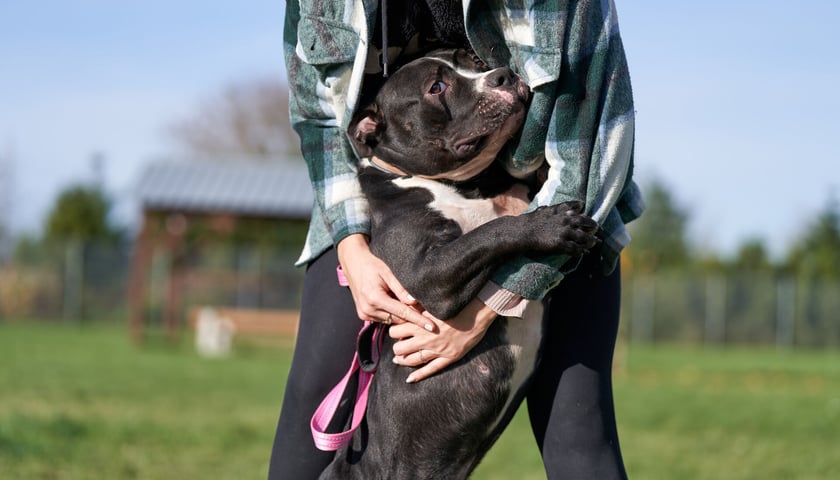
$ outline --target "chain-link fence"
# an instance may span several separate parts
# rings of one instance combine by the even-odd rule
[[[78,320],[95,317],[114,315],[125,311],[125,291],[128,272],[129,250],[123,246],[86,245],[76,242],[60,245],[40,246],[36,252],[30,252],[22,259],[0,266],[0,319],[55,319]]]
[[[131,247],[69,243],[64,245],[41,248],[37,256],[0,266],[0,320],[40,319],[76,321],[125,321],[128,314],[127,300],[131,273]],[[293,266],[296,252],[277,252],[247,244],[211,247],[190,253],[180,261],[184,313],[194,306],[208,305],[274,309],[298,309],[303,271]],[[160,320],[167,289],[171,280],[172,258],[163,248],[154,252],[146,277],[138,280],[144,284],[145,314],[152,325]]]
[[[744,344],[775,345],[783,348],[797,346],[822,347],[840,347],[840,283],[765,274],[742,274],[734,275],[712,274],[691,275],[684,273],[662,273],[655,275],[624,276],[622,318],[624,333],[635,341],[652,342],[683,342],[713,344]]]
[[[840,347],[840,283],[765,274],[694,274],[676,272],[651,275],[625,275],[622,293],[622,335],[631,340],[643,342],[681,342],[715,344],[754,344],[779,346]],[[0,266],[0,320],[21,319],[64,319],[70,321],[103,320],[122,322],[127,316],[126,299],[130,282],[131,248],[125,247],[71,244],[43,250],[36,258]],[[249,244],[216,246],[189,253],[180,262],[183,286],[182,314],[194,307],[204,305],[288,310],[299,308],[303,270],[292,266],[297,252],[270,250]],[[162,248],[154,254],[145,283],[145,314],[151,325],[159,322],[171,276],[172,260]]]

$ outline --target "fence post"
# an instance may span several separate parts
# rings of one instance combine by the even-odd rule
[[[78,240],[74,239],[67,242],[64,246],[64,270],[62,290],[63,295],[62,308],[62,316],[64,320],[77,319],[81,319],[84,274],[83,259],[83,244]]]
[[[721,275],[708,275],[706,282],[706,300],[705,323],[705,339],[704,343],[709,343],[719,345],[723,344],[725,340],[726,314],[726,278]]]
[[[794,329],[796,309],[796,297],[795,284],[791,278],[785,277],[777,280],[776,311],[776,346],[780,349],[784,349],[792,347],[794,342]]]
[[[655,277],[647,275],[636,275],[633,282],[633,296],[631,326],[631,336],[633,340],[652,343],[654,339],[655,290]]]

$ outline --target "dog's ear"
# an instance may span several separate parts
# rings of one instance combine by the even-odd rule
[[[349,136],[361,157],[368,157],[372,155],[374,147],[378,144],[379,136],[384,129],[384,121],[380,110],[376,104],[372,105],[356,113],[349,127]]]

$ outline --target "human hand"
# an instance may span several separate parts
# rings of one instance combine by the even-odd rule
[[[423,366],[410,374],[405,382],[414,383],[429,377],[462,358],[468,352],[481,340],[497,315],[493,310],[478,299],[474,299],[455,317],[447,321],[438,320],[426,311],[423,315],[435,322],[438,331],[428,331],[409,323],[392,326],[389,330],[389,335],[398,341],[393,345],[394,363],[405,366]]]
[[[359,318],[364,321],[400,324],[408,321],[422,329],[434,330],[434,323],[422,315],[418,303],[405,289],[395,277],[388,266],[371,252],[366,237],[360,234],[353,234],[341,240],[337,247],[338,258],[349,284]]]

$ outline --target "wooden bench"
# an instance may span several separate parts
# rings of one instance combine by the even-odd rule
[[[195,330],[200,312],[208,308],[212,309],[218,317],[232,324],[234,336],[242,335],[258,337],[279,337],[294,338],[297,333],[299,314],[298,310],[275,310],[220,307],[192,307],[188,313],[188,323],[191,329]]]

